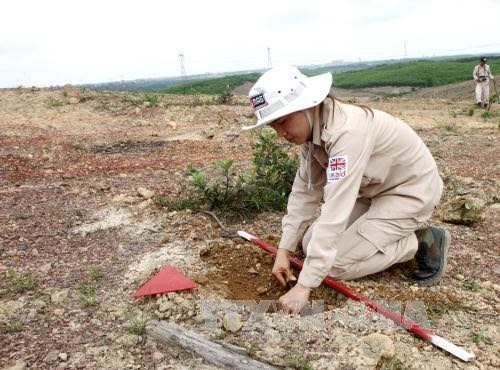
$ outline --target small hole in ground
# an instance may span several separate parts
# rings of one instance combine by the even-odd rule
[[[206,286],[226,298],[232,300],[276,300],[282,295],[286,293],[286,289],[282,287],[271,273],[275,257],[252,244],[244,242],[236,245],[222,244],[215,244],[201,253],[202,260],[210,267],[216,267],[207,276],[208,282]],[[338,305],[339,301],[345,301],[344,297],[327,287],[322,287],[313,290],[310,300],[323,300],[326,308],[326,304],[334,304]],[[295,277],[300,273],[295,270]]]

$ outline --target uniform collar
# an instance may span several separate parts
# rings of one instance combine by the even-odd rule
[[[311,142],[316,145],[321,146],[321,134],[324,127],[327,121],[331,119],[333,112],[333,101],[327,97],[322,103],[318,105],[306,110],[306,114],[310,122],[312,122],[312,138]]]

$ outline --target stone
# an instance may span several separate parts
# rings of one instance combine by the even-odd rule
[[[60,354],[59,352],[58,358],[62,361],[67,361],[68,357],[67,353],[61,352]]]
[[[154,192],[150,190],[143,187],[139,187],[138,189],[137,187],[137,193],[142,197],[146,199],[151,199],[155,194]]]
[[[165,312],[169,310],[173,307],[173,303],[169,301],[162,301],[159,306],[158,310],[161,312]]]
[[[48,362],[46,363],[55,362],[58,360],[59,351],[57,350],[52,350],[47,353],[47,355],[43,358],[43,362]]]
[[[123,345],[127,347],[131,347],[134,346],[140,342],[141,338],[140,336],[131,334],[124,334],[116,339],[117,343]]]
[[[124,194],[119,194],[112,199],[112,202],[117,204],[124,205],[128,205],[134,202],[135,200],[135,198],[131,196]]]
[[[225,315],[224,314],[223,322],[223,326],[226,330],[234,333],[241,329],[243,325],[241,314],[230,312]]]
[[[158,351],[155,351],[153,354],[153,362],[157,364],[162,362],[165,358],[164,354]]]
[[[25,370],[27,366],[27,363],[23,360],[17,360],[13,366],[3,368],[3,370]]]
[[[374,333],[361,338],[361,346],[362,355],[367,358],[369,363],[377,364],[381,358],[389,358],[395,356],[395,347],[393,342],[388,336],[378,333]]]
[[[67,289],[63,289],[52,293],[51,296],[51,302],[55,304],[60,304],[64,302],[67,299],[69,290]]]
[[[442,221],[454,224],[460,224],[469,226],[485,221],[485,210],[486,206],[484,201],[480,198],[469,195],[455,197],[440,205],[438,215]]]
[[[48,273],[52,267],[52,263],[48,262],[50,263],[47,263],[43,265],[39,268],[39,271],[45,275],[48,274]]]

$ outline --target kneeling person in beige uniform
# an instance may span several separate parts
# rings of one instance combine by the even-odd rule
[[[279,136],[301,147],[301,160],[288,201],[287,213],[282,220],[282,236],[272,272],[284,286],[286,280],[295,280],[288,259],[289,253],[295,251],[300,241],[306,256],[297,284],[279,300],[289,312],[298,312],[307,303],[311,289],[317,287],[327,275],[343,280],[354,279],[381,271],[394,264],[415,258],[419,268],[413,272],[413,279],[427,286],[439,281],[445,269],[449,235],[445,230],[427,226],[427,222],[440,199],[443,186],[436,164],[429,150],[415,132],[404,122],[384,112],[362,106],[343,103],[330,94],[332,77],[330,73],[308,78],[294,67],[282,66],[270,70],[261,76],[249,93],[258,122],[246,130],[268,125],[274,128]],[[320,216],[314,221],[314,216],[323,199]]]

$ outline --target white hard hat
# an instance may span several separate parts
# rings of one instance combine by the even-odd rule
[[[332,82],[332,77],[331,73],[327,73],[312,77],[308,77],[300,72],[297,68],[290,66],[278,66],[264,73],[257,81],[250,91],[249,95],[257,120],[256,125],[243,127],[243,130],[253,129],[267,124],[283,116],[312,107],[321,103],[326,97],[330,90]]]

